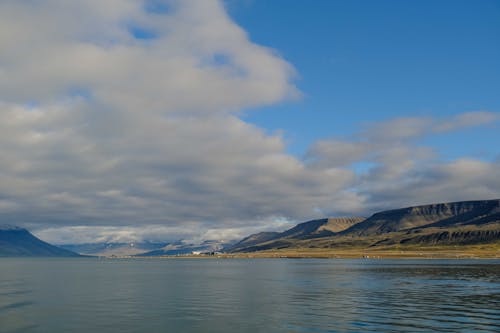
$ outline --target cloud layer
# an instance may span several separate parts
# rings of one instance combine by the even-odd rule
[[[0,223],[27,225],[56,242],[98,240],[133,240],[163,237],[228,238],[251,231],[284,227],[287,221],[298,221],[325,215],[367,214],[375,209],[435,201],[498,197],[500,192],[499,163],[465,158],[442,163],[431,148],[418,146],[418,140],[426,136],[497,122],[498,113],[471,111],[444,122],[430,117],[397,119],[370,125],[351,139],[329,139],[314,143],[304,159],[288,155],[283,137],[271,135],[239,118],[238,111],[275,103],[301,95],[293,84],[294,69],[273,50],[251,42],[245,32],[229,18],[222,4],[217,1],[170,1],[159,7],[152,2],[128,1],[100,1],[68,2],[49,0],[42,3],[34,1],[1,1],[0,9]],[[66,240],[69,232],[85,236]],[[360,171],[353,167],[357,162],[366,166]]]

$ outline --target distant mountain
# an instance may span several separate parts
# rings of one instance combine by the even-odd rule
[[[227,244],[221,241],[208,240],[198,244],[188,243],[181,241],[169,244],[163,248],[139,254],[135,256],[158,256],[175,255],[179,255],[190,254],[194,252],[198,252],[202,253],[211,252],[221,251]]]
[[[230,252],[255,251],[272,248],[278,248],[287,247],[299,240],[305,240],[333,236],[343,231],[364,220],[364,218],[358,217],[343,217],[341,218],[328,218],[313,220],[301,223],[290,229],[280,233],[274,232],[264,232],[248,236],[239,242],[223,250]]]
[[[60,247],[80,254],[98,256],[127,256],[134,255],[158,249],[165,247],[169,243],[163,242],[132,242],[128,243],[120,242],[105,242],[103,243],[95,243],[73,244],[68,244],[60,245]]]
[[[102,256],[154,256],[191,254],[193,252],[210,252],[219,251],[227,244],[220,241],[209,240],[201,243],[191,243],[180,240],[171,243],[163,242],[146,242],[116,243],[96,243],[74,244],[69,244],[61,245],[62,248],[85,255]]]
[[[239,250],[249,248],[256,245],[278,238],[279,232],[262,232],[255,234],[253,234],[243,239],[237,243],[224,248],[224,252],[238,252]]]
[[[387,245],[450,245],[483,244],[495,242],[500,242],[500,199],[493,200],[471,201],[443,203],[417,206],[385,211],[377,213],[366,219],[355,218],[314,220],[300,224],[282,233],[266,233],[265,238],[258,234],[250,236],[228,248],[227,252],[249,252],[273,249],[298,248],[369,247]]]
[[[39,239],[23,228],[12,226],[0,226],[0,257],[76,257],[80,254],[54,246]]]

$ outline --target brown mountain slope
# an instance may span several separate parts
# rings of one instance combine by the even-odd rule
[[[340,218],[328,218],[308,221],[297,225],[290,229],[280,233],[267,232],[250,235],[232,246],[225,249],[228,252],[254,251],[266,248],[270,248],[288,246],[296,241],[310,239],[332,236],[364,220],[364,218],[354,217],[342,217]]]
[[[224,251],[229,252],[237,252],[244,249],[269,241],[277,237],[281,233],[277,232],[261,232],[256,234],[253,234],[243,239],[237,243],[232,245],[229,247],[224,249]]]
[[[356,217],[342,217],[338,218],[330,218],[326,219],[328,220],[326,224],[324,224],[317,229],[317,232],[320,233],[325,230],[328,231],[335,233],[338,233],[347,229],[358,223],[362,222],[366,218]]]
[[[432,204],[379,212],[364,221],[342,232],[342,235],[361,236],[367,236],[418,228],[435,226],[446,227],[454,227],[462,225],[476,225],[499,221],[500,209],[500,199],[494,200],[472,201]]]
[[[236,248],[227,250],[231,252],[250,252],[273,249],[296,248],[328,248],[351,247],[364,247],[406,245],[454,245],[483,244],[500,242],[500,199],[493,200],[470,201],[434,204],[418,206],[379,212],[364,220],[359,218],[347,219],[324,219],[305,222],[262,242],[253,242],[249,247],[242,244]]]

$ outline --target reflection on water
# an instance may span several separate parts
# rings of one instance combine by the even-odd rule
[[[198,260],[194,259],[158,260],[101,260],[87,259],[0,259],[0,332],[253,332],[479,332],[500,332],[500,261],[431,260],[288,260],[284,259],[270,260]]]

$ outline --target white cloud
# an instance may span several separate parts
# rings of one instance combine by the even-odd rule
[[[346,170],[330,170],[323,172],[309,169],[299,160],[286,154],[281,136],[265,134],[262,130],[239,119],[234,113],[242,109],[274,103],[299,94],[292,83],[293,68],[272,50],[252,43],[244,31],[232,21],[219,1],[168,1],[169,11],[161,14],[148,12],[139,1],[97,2],[63,2],[54,0],[42,2],[7,1],[0,4],[1,39],[0,66],[0,151],[1,155],[0,194],[6,201],[16,203],[17,211],[3,216],[3,220],[15,219],[17,223],[43,228],[50,225],[103,226],[163,225],[169,228],[184,228],[188,234],[206,232],[213,229],[242,228],[252,219],[256,221],[275,216],[305,218],[336,195],[335,191],[352,180],[352,173]],[[135,28],[154,32],[152,39],[136,39],[131,32]]]
[[[498,113],[483,111],[477,111],[475,112],[468,112],[457,115],[448,119],[440,124],[436,125],[433,130],[436,132],[444,132],[456,130],[464,128],[482,125],[491,123],[497,121],[500,117]]]
[[[231,21],[219,1],[170,1],[171,12],[161,15],[145,12],[142,1],[91,1],[67,3],[55,0],[40,2],[8,1],[0,3],[0,38],[2,67],[0,79],[0,96],[5,102],[21,103],[32,101],[42,103],[53,102],[69,94],[82,94],[91,98],[93,103],[101,108],[117,110],[122,113],[201,113],[228,112],[278,101],[296,94],[296,89],[288,82],[294,71],[290,65],[275,55],[273,51],[250,42],[244,31]],[[131,32],[132,27],[150,29],[158,35],[150,40],[135,39]],[[225,59],[223,63],[215,61],[216,57]]]
[[[357,174],[353,189],[359,200],[352,200],[358,204],[352,211],[365,212],[436,202],[496,198],[500,197],[499,161],[483,161],[465,157],[449,162],[443,162],[437,153],[430,147],[421,145],[420,141],[430,136],[450,131],[455,131],[468,127],[486,125],[497,126],[498,113],[478,111],[458,114],[444,123],[442,118],[425,117],[398,118],[365,126],[364,130],[354,134],[352,139],[333,139],[316,142],[307,153],[307,161],[317,168],[323,169],[331,165],[335,166],[352,167],[357,163],[369,165],[367,169]],[[332,208],[337,208],[333,203]]]
[[[301,95],[293,84],[294,68],[270,49],[251,42],[245,32],[230,19],[220,1],[167,1],[166,13],[152,13],[139,1],[47,1],[1,1],[0,9],[0,222],[29,226],[46,239],[58,242],[101,240],[138,240],[154,236],[195,238],[241,236],[248,232],[281,228],[299,221],[331,214],[364,214],[381,206],[413,203],[432,193],[444,200],[457,197],[471,199],[498,193],[499,185],[493,178],[497,164],[470,160],[468,169],[462,160],[447,164],[439,163],[428,148],[415,146],[414,141],[421,136],[494,122],[498,115],[488,112],[461,114],[444,126],[432,118],[401,118],[369,127],[355,139],[346,140],[336,139],[320,141],[312,147],[305,161],[287,154],[282,136],[269,134],[237,117],[240,110],[274,103]],[[376,165],[363,175],[349,168],[351,164],[366,161]],[[135,38],[133,30],[149,32],[148,39]],[[474,170],[476,178],[471,179],[465,170]],[[466,191],[457,191],[461,183],[469,186]],[[432,185],[425,179],[436,179]]]
[[[269,217],[266,219],[255,219],[246,222],[244,226],[234,227],[221,226],[202,230],[196,230],[200,222],[190,221],[185,221],[181,224],[175,225],[108,226],[70,226],[46,227],[35,232],[36,236],[44,240],[54,244],[110,243],[123,243],[147,241],[156,242],[168,242],[177,241],[181,239],[189,243],[197,244],[207,240],[229,241],[242,238],[254,233],[265,230],[270,231],[282,231],[289,228],[294,225],[294,222],[281,217]]]
[[[421,137],[422,135],[431,131],[433,120],[429,117],[409,117],[403,118],[397,118],[371,125],[363,134],[366,135],[367,139],[377,141],[403,141]]]
[[[499,113],[484,111],[471,111],[452,116],[438,118],[434,118],[429,116],[415,117],[402,117],[389,120],[375,124],[370,124],[361,134],[370,140],[381,141],[410,141],[420,138],[425,135],[448,132],[477,126],[490,124],[500,119]]]

